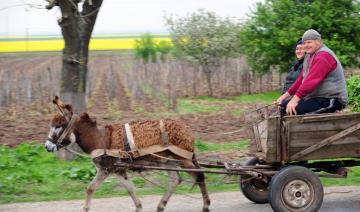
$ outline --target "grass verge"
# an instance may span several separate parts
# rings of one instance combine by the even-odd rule
[[[0,203],[27,202],[58,200],[85,199],[85,189],[95,174],[95,170],[94,166],[89,158],[78,158],[72,161],[61,161],[53,154],[46,152],[43,145],[26,143],[19,145],[15,148],[0,146]],[[154,171],[145,178],[133,173],[131,175],[138,195],[157,194],[163,194],[167,185],[167,177],[166,173],[158,171]],[[206,174],[206,180],[209,192],[236,191],[239,189],[238,180],[238,176]],[[97,198],[121,196],[126,196],[127,192],[122,188],[118,186],[119,183],[116,177],[109,177],[100,187],[95,193],[94,197]],[[196,144],[198,151],[225,151],[234,149],[242,149],[247,147],[248,142],[244,141],[220,144],[206,144],[197,139]],[[343,179],[323,178],[321,180],[324,186],[353,185],[360,185],[360,167],[354,167],[350,173],[348,178]],[[180,194],[199,193],[198,186],[191,190],[192,184],[192,180],[190,176],[185,173],[180,173],[183,179],[183,183],[177,187],[176,193]]]
[[[58,200],[85,199],[85,189],[88,184],[96,173],[94,166],[89,158],[77,158],[72,161],[63,161],[58,159],[54,154],[46,152],[45,148],[41,145],[32,143],[24,143],[15,148],[11,148],[4,146],[0,146],[0,166],[1,170],[0,175],[0,203],[27,202]],[[159,171],[155,171],[151,174],[147,175],[146,179],[135,173],[131,173],[133,182],[139,195],[157,194],[163,194],[167,185],[167,174]],[[234,190],[238,188],[236,176],[230,176],[207,174],[206,177],[209,191],[215,192]],[[125,196],[129,194],[119,185],[118,179],[114,177],[109,177],[100,187],[95,193],[94,197],[98,198],[120,196]],[[191,190],[192,184],[192,179],[187,173],[181,173],[183,179],[183,183],[177,187],[176,193],[195,193],[199,192],[198,186]],[[217,147],[221,149],[229,149],[232,145],[237,146],[241,144],[231,144]],[[201,143],[201,148],[206,148],[211,149],[216,147],[214,146]]]

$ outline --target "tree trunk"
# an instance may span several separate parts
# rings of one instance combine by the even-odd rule
[[[211,79],[212,76],[212,72],[210,68],[208,67],[204,67],[204,69],[203,70],[206,76],[207,83],[208,85],[208,93],[211,98],[213,95],[213,91]]]
[[[62,16],[58,21],[59,26],[60,26],[65,44],[65,48],[63,49],[62,68],[62,73],[60,93],[61,98],[66,102],[71,103],[73,106],[75,113],[86,111],[85,94],[87,69],[88,57],[88,49],[89,43],[98,12],[102,4],[103,0],[91,0],[93,1],[86,0],[83,4],[83,8],[81,13],[79,12],[78,7],[79,0],[57,0],[55,4],[60,7]],[[62,159],[69,159],[74,156],[63,153],[60,153]],[[50,10],[52,7],[48,7]]]
[[[192,84],[193,91],[193,95],[196,96],[197,96],[198,92],[197,94],[197,74],[200,68],[200,72],[202,68],[200,65],[198,70],[196,67],[193,67],[194,71],[193,69],[193,86]]]

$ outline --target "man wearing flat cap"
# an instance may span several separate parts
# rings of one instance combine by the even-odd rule
[[[275,101],[284,108],[286,108],[287,115],[298,115],[310,113],[315,111],[328,112],[334,112],[342,109],[346,106],[348,98],[346,88],[344,73],[341,63],[332,50],[327,47],[322,43],[321,36],[315,29],[309,29],[303,34],[302,39],[304,43],[304,47],[306,54],[304,60],[302,72],[293,85],[281,96]]]

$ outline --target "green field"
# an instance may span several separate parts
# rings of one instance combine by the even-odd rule
[[[38,36],[32,36],[28,37],[20,36],[12,36],[8,37],[4,36],[0,36],[0,53],[9,52],[31,52],[54,51],[61,51],[64,47],[64,41],[61,36],[53,35],[40,35]],[[138,34],[107,34],[103,35],[94,35],[91,40],[89,46],[89,50],[118,50],[133,49],[135,45],[135,40],[139,39],[140,35]],[[158,35],[154,35],[155,42],[160,42],[161,40],[165,40],[169,41],[170,39],[167,35],[163,34]]]

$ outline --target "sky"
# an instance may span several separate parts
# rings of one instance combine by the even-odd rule
[[[232,17],[242,21],[247,19],[247,14],[251,12],[255,7],[255,3],[263,0],[104,0],[98,16],[94,30],[94,34],[109,33],[141,33],[148,32],[153,33],[166,32],[166,27],[164,24],[164,16],[175,15],[182,17],[190,14],[201,8],[213,12],[222,17]],[[57,23],[57,19],[61,17],[61,12],[57,6],[50,10],[43,9],[46,4],[46,0],[0,0],[0,35],[24,35],[47,34],[61,34],[60,29]]]

